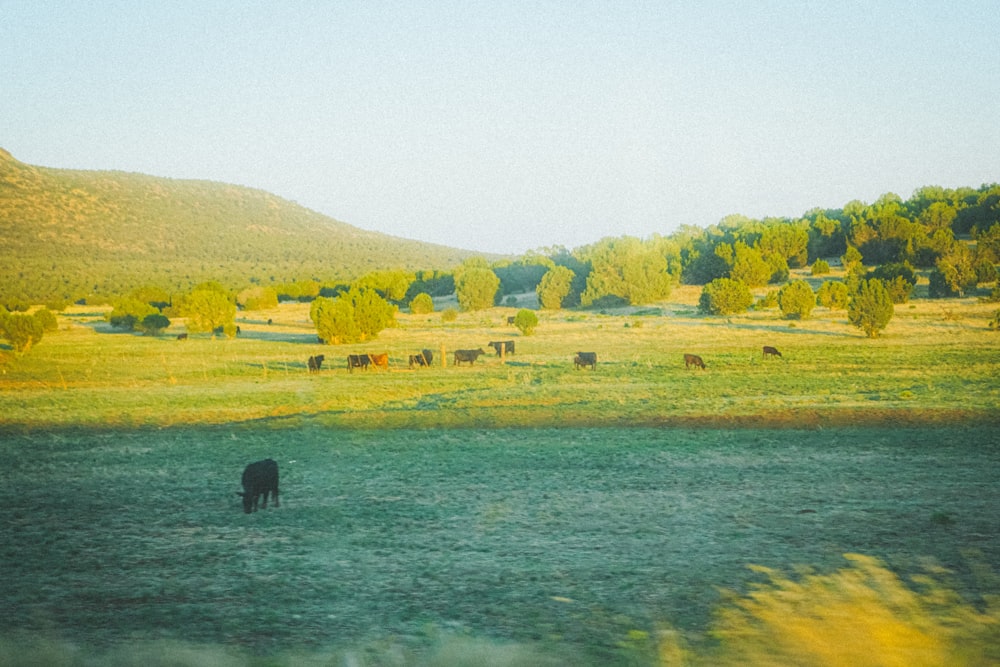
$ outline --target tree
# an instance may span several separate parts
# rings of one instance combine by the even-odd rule
[[[163,330],[170,326],[170,320],[162,314],[158,312],[145,316],[138,326],[146,335],[158,335]]]
[[[240,292],[237,296],[237,302],[245,311],[263,310],[275,308],[279,305],[278,295],[276,290],[272,287],[268,286],[251,286]]]
[[[354,317],[354,307],[350,300],[342,296],[337,298],[327,297],[318,297],[312,301],[310,308],[310,317],[316,327],[319,339],[326,344],[344,344],[357,342],[361,341],[361,331]]]
[[[758,242],[758,247],[765,258],[774,255],[780,256],[787,262],[788,266],[798,268],[806,265],[808,257],[809,234],[804,222],[800,223],[794,223],[782,220],[768,225],[763,231]]]
[[[542,308],[553,310],[561,309],[571,290],[575,275],[572,270],[563,266],[553,266],[542,277],[535,290]]]
[[[228,327],[235,336],[235,329],[234,324],[236,312],[236,305],[225,290],[219,290],[208,287],[194,290],[184,301],[183,313],[187,320],[187,329],[192,332],[213,332],[221,328],[225,331]]]
[[[830,280],[823,283],[818,290],[816,296],[819,304],[832,310],[842,310],[847,307],[849,296],[848,286],[844,282]]]
[[[112,327],[133,331],[147,315],[159,313],[158,309],[143,300],[130,296],[117,301],[113,309],[106,317]]]
[[[778,296],[779,307],[786,319],[804,319],[808,318],[816,304],[816,297],[808,283],[802,279],[787,284],[779,291]]]
[[[42,308],[33,313],[33,315],[37,321],[38,320],[45,332],[49,332],[58,330],[58,322],[54,313],[47,308]]]
[[[396,307],[384,299],[376,290],[367,288],[359,289],[353,287],[345,297],[350,299],[354,308],[354,318],[358,325],[363,340],[375,338],[383,329],[395,326]]]
[[[758,249],[749,247],[744,242],[737,242],[734,247],[734,257],[732,267],[730,271],[730,278],[741,282],[748,286],[762,286],[768,284],[776,269],[764,259],[762,254]]]
[[[753,296],[748,286],[740,281],[727,278],[719,278],[710,282],[704,287],[699,300],[699,307],[701,311],[710,314],[728,315],[744,312],[753,304]]]
[[[584,257],[590,261],[591,269],[587,279],[587,286],[581,297],[581,304],[587,307],[607,297],[617,297],[632,305],[660,300],[669,296],[676,279],[670,271],[670,257],[675,257],[675,271],[679,273],[680,256],[675,243],[672,248],[660,238],[645,243],[635,237],[625,237],[605,239],[586,249]]]
[[[978,278],[973,261],[972,253],[965,244],[955,243],[949,253],[939,259],[929,276],[929,285],[928,292],[931,297],[963,296],[966,291],[976,286]]]
[[[416,314],[428,314],[434,312],[434,305],[432,297],[427,292],[421,292],[412,299],[409,306],[411,313]]]
[[[866,277],[882,280],[889,292],[894,304],[907,303],[917,281],[915,272],[908,262],[883,264],[872,271]]]
[[[848,308],[848,319],[851,324],[863,330],[869,338],[876,338],[887,325],[894,313],[894,307],[888,290],[882,281],[877,279],[861,280],[857,291],[851,299]]]
[[[464,311],[476,311],[491,308],[494,304],[494,299],[498,291],[500,280],[496,275],[481,258],[473,258],[463,263],[455,272],[455,285],[456,295],[460,308]]]
[[[825,260],[821,259],[817,259],[813,264],[811,268],[811,275],[815,276],[829,274],[831,269],[829,263]]]
[[[8,341],[17,355],[22,355],[28,352],[32,346],[39,342],[44,334],[44,324],[39,318],[23,313],[9,313],[4,310],[0,309],[0,336]]]
[[[368,288],[376,290],[383,298],[397,302],[405,299],[407,292],[415,279],[415,274],[399,269],[394,270],[382,270],[369,273],[354,282],[353,286],[363,289]]]
[[[514,325],[520,330],[523,335],[528,336],[532,335],[538,324],[538,320],[537,316],[532,310],[526,309],[522,309],[517,312],[514,321]]]

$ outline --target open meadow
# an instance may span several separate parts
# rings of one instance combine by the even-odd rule
[[[505,322],[514,307],[464,314],[448,324],[439,315],[399,315],[399,326],[362,345],[318,345],[306,304],[238,315],[241,335],[233,340],[197,335],[178,341],[179,322],[158,338],[113,331],[98,308],[73,307],[28,355],[0,361],[0,450],[5,460],[0,487],[0,567],[4,572],[0,662],[24,655],[69,664],[671,664],[713,651],[718,609],[733,602],[720,589],[744,596],[766,578],[749,564],[793,573],[802,565],[824,573],[846,567],[845,552],[875,557],[904,582],[930,571],[978,611],[1000,592],[1000,429],[1000,335],[985,326],[994,306],[969,299],[903,303],[881,338],[869,341],[839,313],[817,308],[812,319],[789,322],[772,309],[723,319],[698,314],[696,289],[683,287],[666,304],[618,311],[541,312],[536,335],[522,336]],[[281,465],[281,506],[245,516],[236,493],[244,464],[267,456]],[[390,370],[347,371],[347,354],[388,352]],[[454,366],[451,351],[482,347],[490,353],[471,366]],[[425,348],[436,352],[432,367],[409,370],[406,358]],[[598,353],[597,369],[576,370],[571,359],[578,350]],[[486,343],[513,339],[516,353],[499,360]],[[997,664],[996,643],[967,664]],[[683,353],[701,354],[707,369],[686,369]],[[310,374],[306,360],[323,353],[323,369]],[[783,357],[763,360],[762,345],[777,346]]]

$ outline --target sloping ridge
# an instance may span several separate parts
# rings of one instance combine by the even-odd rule
[[[55,281],[67,298],[95,292],[119,293],[131,284],[154,284],[170,289],[182,289],[203,280],[217,280],[235,287],[254,282],[264,284],[314,278],[322,281],[349,280],[372,270],[398,268],[410,270],[447,269],[478,253],[362,230],[260,190],[208,181],[172,179],[117,171],[81,171],[32,166],[19,161],[0,148],[0,258],[6,266],[18,266],[17,288],[26,296],[46,296]]]

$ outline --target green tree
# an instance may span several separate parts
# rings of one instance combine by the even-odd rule
[[[9,313],[4,310],[0,310],[0,336],[8,341],[17,355],[26,354],[31,348],[41,340],[44,334],[44,325],[42,321],[34,316],[23,313]]]
[[[34,318],[39,321],[42,327],[44,332],[50,332],[58,330],[58,322],[55,314],[47,308],[41,308],[33,313]]]
[[[385,300],[374,289],[368,288],[361,289],[354,288],[337,297],[318,297],[313,300],[310,309],[310,317],[316,327],[318,337],[327,344],[343,344],[359,342],[375,338],[383,329],[395,325],[396,307]]]
[[[467,312],[487,309],[492,307],[500,285],[500,280],[496,275],[481,258],[473,258],[463,263],[455,272],[455,285],[456,295],[460,308]]]
[[[808,283],[803,280],[796,280],[785,285],[778,293],[778,300],[779,308],[786,319],[805,319],[809,317],[816,304],[816,297]]]
[[[553,310],[561,309],[570,293],[575,275],[569,268],[557,265],[552,267],[542,277],[536,289],[537,295],[542,308]]]
[[[699,308],[703,313],[725,315],[746,312],[753,303],[753,296],[749,288],[746,284],[739,281],[727,278],[718,278],[705,285],[702,291],[699,302]]]
[[[581,304],[587,307],[607,297],[617,297],[632,305],[657,301],[668,297],[676,280],[670,269],[668,256],[674,256],[675,244],[673,250],[659,238],[646,243],[636,238],[626,237],[604,239],[585,250],[585,257],[590,261],[591,269],[587,279],[587,286],[581,297]],[[675,271],[679,272],[680,256],[677,250]]]
[[[976,286],[978,278],[974,264],[972,252],[964,244],[956,243],[948,254],[939,259],[929,276],[929,296],[937,298],[955,296],[962,296],[970,289]]]
[[[434,305],[432,297],[427,292],[421,292],[412,299],[409,307],[412,314],[428,314],[434,312]]]
[[[187,319],[187,329],[192,332],[213,332],[221,328],[224,332],[228,328],[235,336],[235,325],[236,305],[226,290],[214,289],[210,287],[204,287],[194,291],[184,299],[183,314]]]
[[[785,221],[770,224],[765,227],[758,242],[758,248],[765,258],[775,255],[783,258],[789,267],[798,268],[806,265],[808,258],[809,233],[805,222],[797,223]]]
[[[170,325],[170,319],[158,312],[145,316],[137,328],[141,329],[146,335],[158,335]]]
[[[538,324],[538,320],[537,316],[532,310],[526,309],[520,309],[515,316],[514,325],[520,330],[523,335],[528,336],[532,335]]]
[[[817,259],[813,264],[811,268],[811,275],[815,276],[829,274],[831,269],[829,263],[825,260],[821,259]]]
[[[848,306],[848,319],[851,324],[863,330],[869,338],[876,338],[887,325],[894,314],[894,307],[890,295],[883,282],[877,279],[861,280],[858,290],[852,297]]]
[[[907,303],[917,281],[916,273],[908,262],[901,263],[889,263],[881,265],[868,274],[867,277],[882,280],[888,290],[894,304]]]
[[[105,316],[112,327],[133,331],[139,325],[146,316],[160,312],[156,308],[145,301],[130,296],[121,299],[115,303],[113,310]]]
[[[346,297],[350,299],[354,308],[354,316],[362,336],[362,341],[374,338],[384,329],[395,326],[396,322],[395,315],[397,311],[396,307],[385,299],[375,289],[364,289],[352,288]]]
[[[237,296],[237,303],[246,311],[264,310],[276,308],[279,304],[277,291],[273,287],[256,285],[247,288],[241,291]]]
[[[854,268],[862,265],[863,258],[861,252],[854,246],[849,246],[841,258],[842,265],[846,273],[849,272]]]
[[[817,300],[819,304],[832,310],[842,310],[847,307],[849,296],[849,292],[848,287],[844,282],[830,280],[824,282],[817,291]]]
[[[373,289],[385,299],[393,301],[401,301],[405,298],[410,286],[415,281],[415,274],[399,269],[392,270],[382,270],[369,273],[354,281],[353,286],[362,289],[368,288]]]
[[[730,272],[730,278],[741,282],[748,286],[762,286],[768,284],[775,271],[774,267],[766,261],[760,250],[748,246],[742,242],[737,242],[734,246],[734,255],[733,262]]]

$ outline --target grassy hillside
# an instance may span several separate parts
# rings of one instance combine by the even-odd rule
[[[84,295],[122,292],[144,283],[178,290],[211,278],[239,288],[254,280],[264,284],[302,279],[347,280],[376,269],[401,268],[412,270],[449,268],[474,253],[367,231],[337,221],[263,191],[206,181],[178,180],[121,172],[63,170],[25,165],[0,148],[0,261],[8,278],[0,288],[6,294],[35,300],[57,294],[74,300]]]

